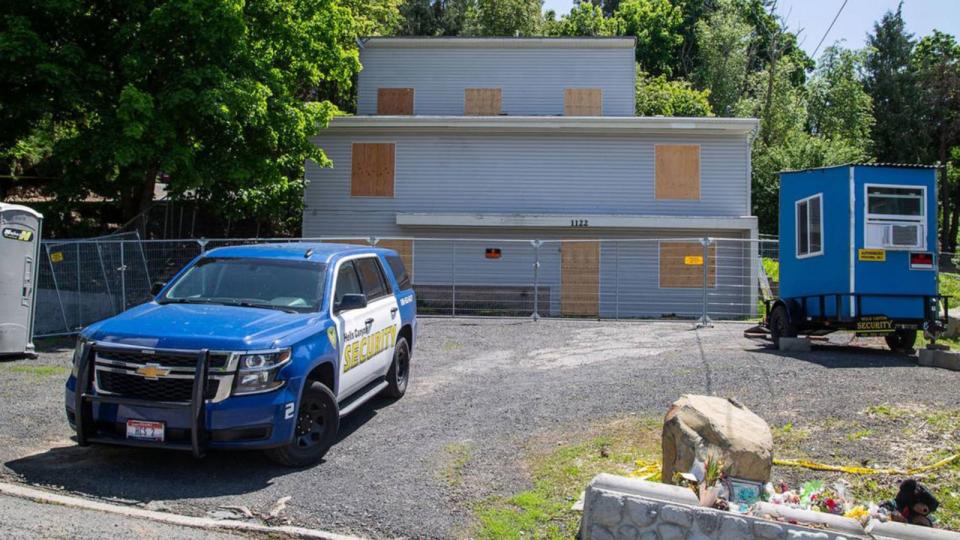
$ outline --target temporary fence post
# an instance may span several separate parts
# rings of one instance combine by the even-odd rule
[[[702,314],[697,324],[697,328],[708,327],[712,327],[712,322],[708,315],[708,292],[709,280],[708,276],[709,272],[709,246],[712,240],[708,237],[704,237],[701,241],[703,247],[702,264],[703,277],[702,294]]]
[[[80,251],[80,242],[75,243],[76,250],[76,289],[77,311],[77,327],[83,326],[82,309],[83,299],[81,293],[81,274]]]
[[[538,321],[540,317],[539,314],[539,280],[540,258],[540,247],[542,242],[539,240],[532,240],[531,243],[534,248],[535,260],[533,266],[534,274],[533,272],[534,284],[533,282],[534,289],[533,310],[532,317],[534,321]]]
[[[56,274],[50,254],[49,245],[44,245],[53,281],[60,309],[65,331],[68,332],[71,330],[67,321],[64,307],[57,279]]]
[[[451,276],[452,274],[452,294],[451,315],[455,317],[456,315],[456,250],[457,244],[455,240],[452,243]]]
[[[120,272],[121,294],[121,312],[127,310],[126,291],[126,284],[125,282],[126,278],[125,271],[126,273],[124,241],[120,241],[120,266],[118,269]]]

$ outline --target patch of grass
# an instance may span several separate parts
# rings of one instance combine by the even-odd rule
[[[660,458],[660,419],[637,419],[633,418],[613,422],[597,428],[595,433],[576,435],[576,439],[546,452],[534,455],[528,462],[533,482],[533,488],[509,497],[492,497],[478,503],[475,510],[479,523],[475,536],[479,538],[498,539],[505,538],[564,539],[576,537],[580,515],[570,509],[590,480],[599,473],[628,474],[637,468],[637,462],[653,462]]]
[[[469,462],[472,456],[473,448],[472,444],[465,442],[449,443],[443,448],[444,460],[444,464],[440,471],[440,476],[449,486],[456,487],[462,484],[463,480],[463,470]]]
[[[960,274],[941,272],[939,275],[939,291],[941,295],[949,296],[953,296],[950,303],[955,304],[956,300],[960,299]]]
[[[867,408],[865,413],[896,423],[898,428],[892,431],[910,440],[910,446],[917,451],[905,453],[899,467],[908,468],[931,464],[960,452],[960,410],[931,410],[883,405]],[[916,479],[923,484],[937,497],[941,504],[935,515],[937,527],[960,531],[960,460],[956,460],[943,467],[915,475]],[[859,499],[880,502],[891,499],[895,496],[902,477],[896,476],[875,475],[871,476],[848,476],[853,494]]]
[[[855,432],[849,433],[845,437],[852,442],[861,440],[867,438],[873,434],[873,430],[869,429],[862,429]]]
[[[878,417],[891,420],[905,417],[909,413],[905,408],[897,407],[887,404],[881,404],[869,407],[863,411],[866,415]]]
[[[810,439],[811,433],[809,429],[795,426],[791,421],[781,426],[770,428],[774,439],[775,447],[778,453],[787,453],[792,456],[796,456],[801,455],[803,443]]]
[[[444,352],[452,352],[460,349],[463,347],[460,343],[453,341],[445,341],[441,347]]]
[[[14,365],[7,368],[10,372],[22,374],[31,375],[37,378],[58,377],[66,377],[70,372],[69,368],[61,366],[37,365]]]

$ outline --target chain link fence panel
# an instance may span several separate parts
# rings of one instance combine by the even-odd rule
[[[161,240],[141,240],[135,232],[99,238],[42,242],[36,309],[36,333],[38,337],[76,333],[84,327],[149,300],[152,283],[168,281],[194,258],[218,247],[279,242],[328,242],[378,246],[396,250],[405,262],[418,295],[418,312],[423,315],[449,316],[552,317],[598,319],[675,318],[709,324],[711,320],[744,320],[763,315],[763,298],[776,296],[778,289],[778,248],[776,239],[703,238],[699,237],[546,240],[532,239],[476,239],[404,237],[243,238]]]

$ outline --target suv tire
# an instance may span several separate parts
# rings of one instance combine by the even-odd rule
[[[276,463],[290,467],[305,467],[318,463],[335,441],[339,427],[339,409],[336,398],[331,390],[318,381],[307,381],[300,400],[294,438],[288,445],[267,451],[267,456]]]
[[[394,356],[393,361],[387,375],[388,386],[382,391],[382,395],[390,398],[399,399],[404,395],[408,385],[410,369],[410,349],[406,338],[400,337],[397,341],[394,351]]]

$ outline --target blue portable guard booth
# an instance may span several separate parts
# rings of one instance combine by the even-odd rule
[[[892,349],[905,349],[912,346],[920,328],[935,335],[946,318],[947,299],[938,295],[936,167],[928,166],[856,164],[780,173],[779,244],[780,297],[767,302],[767,326],[775,342],[782,336],[822,335],[839,330],[849,330],[868,335],[883,335]]]

